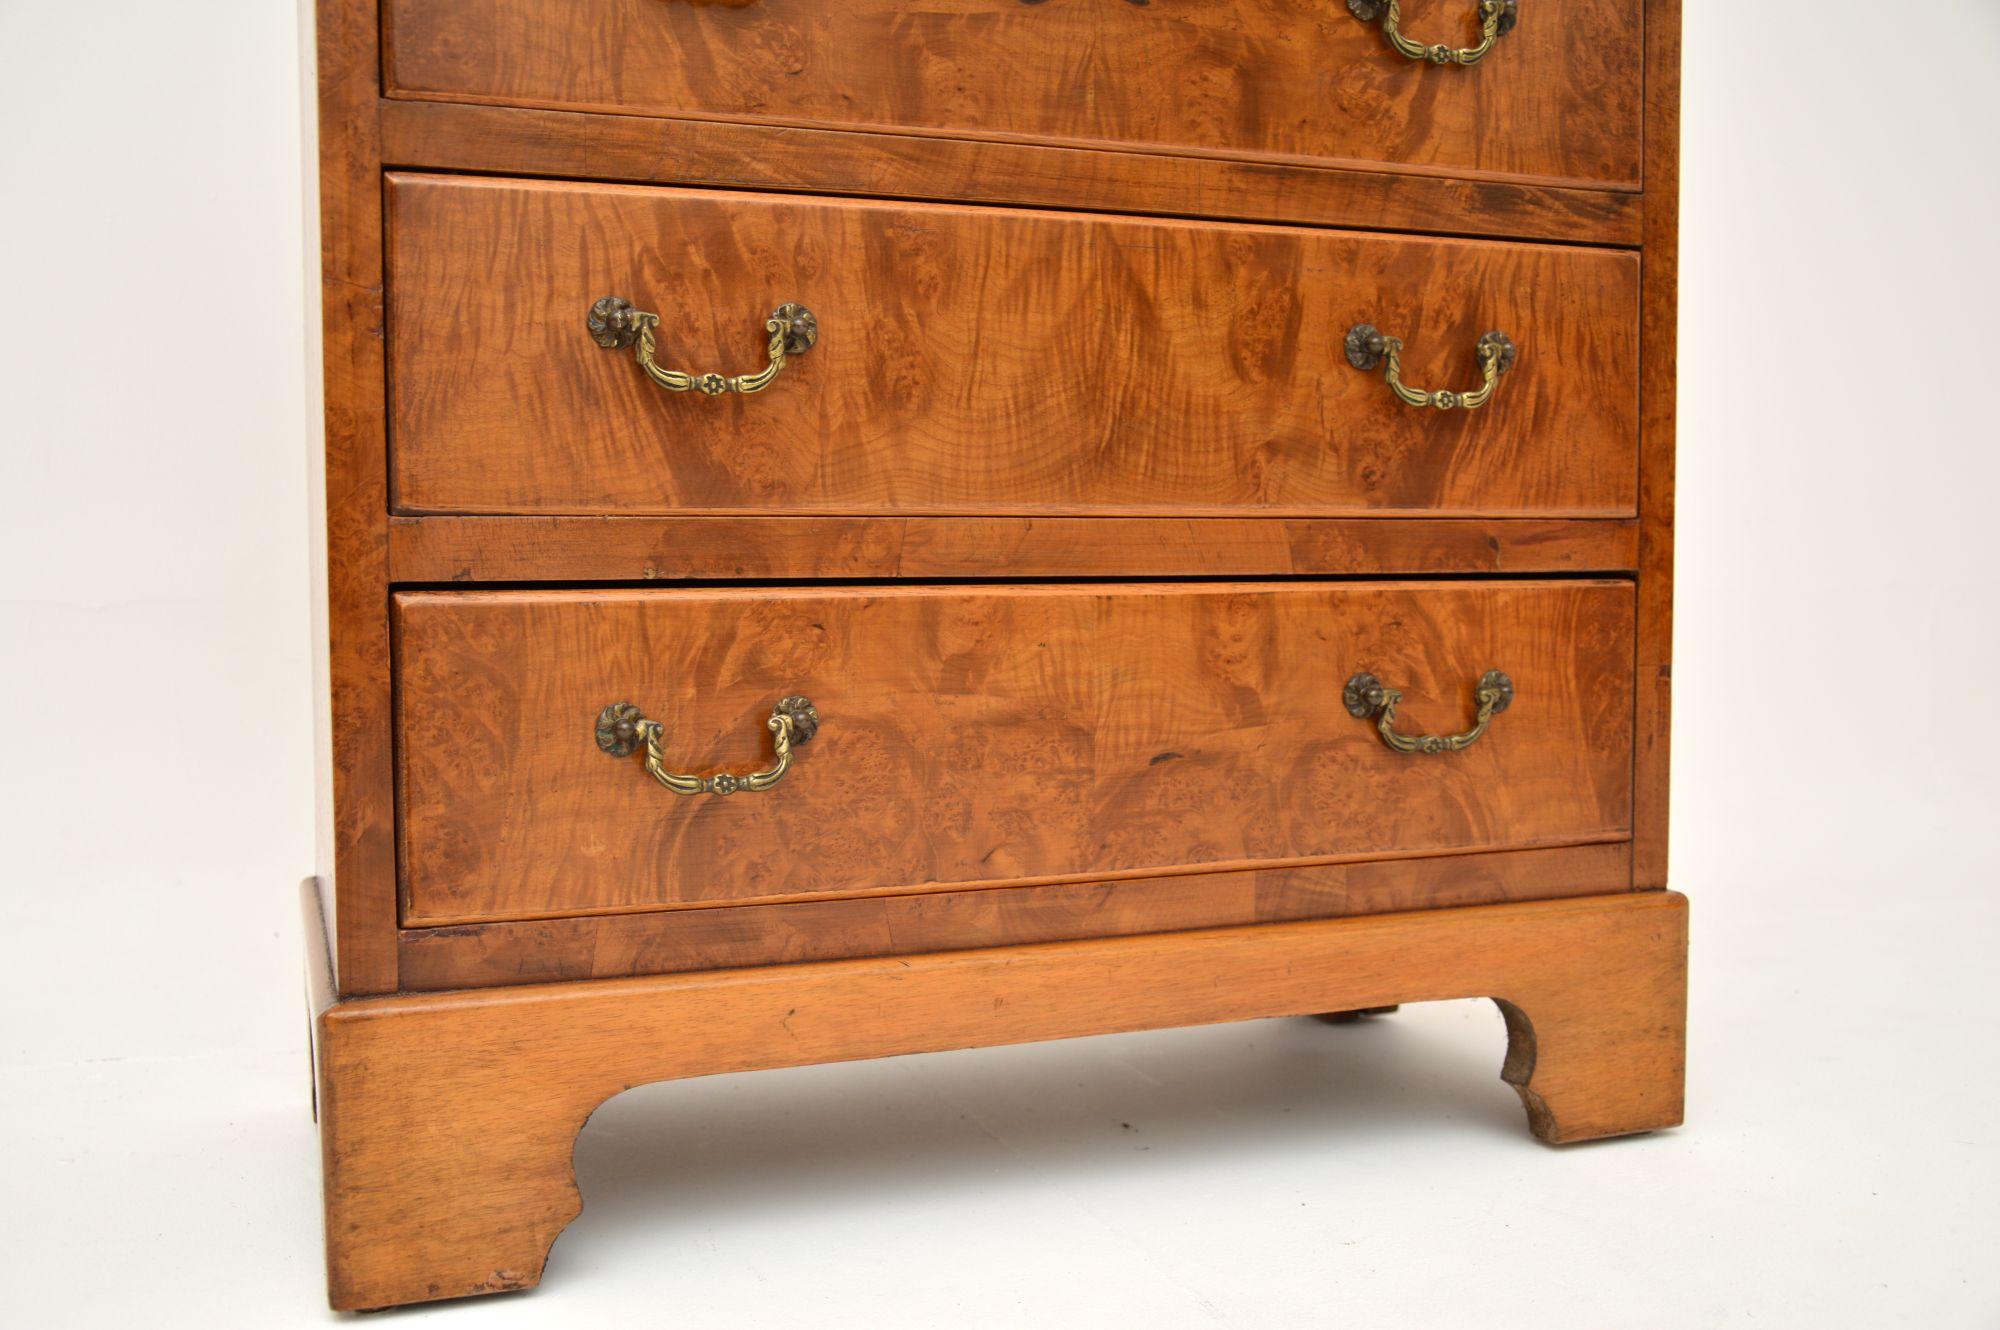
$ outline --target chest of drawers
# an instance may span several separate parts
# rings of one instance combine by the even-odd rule
[[[316,0],[324,381],[322,858],[306,900],[331,1302],[354,1309],[529,1286],[578,1203],[570,1147],[592,1108],[630,1085],[701,1074],[1187,1024],[1490,996],[1507,1016],[1506,1066],[1538,1135],[1555,1142],[1658,1129],[1681,1119],[1686,906],[1666,886],[1678,105],[1678,0],[728,0],[724,1]]]

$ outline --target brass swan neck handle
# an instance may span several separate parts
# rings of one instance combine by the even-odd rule
[[[683,795],[711,794],[726,795],[740,791],[762,792],[776,785],[790,769],[795,749],[809,743],[819,728],[819,715],[810,699],[795,694],[778,701],[765,725],[773,737],[774,760],[768,768],[743,775],[724,773],[703,777],[668,771],[662,747],[663,723],[646,718],[637,706],[623,701],[604,707],[596,721],[595,736],[598,747],[611,757],[626,757],[643,746],[645,771],[670,792]]]
[[[1472,729],[1453,735],[1404,735],[1395,730],[1395,709],[1402,699],[1402,691],[1384,686],[1373,674],[1359,671],[1346,682],[1342,700],[1350,714],[1359,719],[1376,718],[1378,732],[1385,745],[1396,752],[1408,754],[1434,754],[1461,751],[1485,735],[1495,716],[1506,710],[1515,696],[1512,678],[1498,670],[1488,670],[1479,680],[1475,693],[1478,708]]]
[[[1476,13],[1481,26],[1481,41],[1477,46],[1466,48],[1417,42],[1401,33],[1400,0],[1346,0],[1350,12],[1363,22],[1381,21],[1384,35],[1395,50],[1408,59],[1440,65],[1473,66],[1490,53],[1500,37],[1511,31],[1518,21],[1518,0],[1479,0]]]
[[[1398,399],[1411,406],[1471,410],[1484,406],[1494,393],[1499,377],[1513,369],[1518,357],[1517,349],[1506,333],[1494,331],[1482,335],[1475,347],[1482,374],[1481,387],[1464,393],[1448,390],[1427,391],[1404,384],[1401,375],[1400,355],[1404,344],[1401,339],[1383,334],[1374,325],[1365,323],[1354,326],[1345,337],[1345,352],[1350,365],[1365,372],[1383,365],[1387,384]]]
[[[587,329],[599,346],[609,349],[634,348],[636,361],[648,378],[663,389],[674,392],[696,391],[709,397],[730,393],[749,394],[764,391],[786,366],[788,357],[802,355],[815,344],[818,334],[816,315],[802,305],[787,303],[778,307],[765,321],[767,365],[755,373],[731,376],[713,372],[695,373],[664,368],[656,363],[658,315],[634,308],[630,301],[618,296],[604,296],[592,304],[586,318]]]

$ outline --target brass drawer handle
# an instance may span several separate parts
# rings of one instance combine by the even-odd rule
[[[1517,348],[1504,332],[1492,331],[1483,335],[1475,346],[1483,377],[1482,387],[1468,392],[1427,391],[1410,387],[1401,380],[1400,353],[1404,345],[1401,339],[1385,335],[1372,325],[1364,323],[1351,328],[1345,339],[1346,359],[1355,368],[1367,372],[1385,364],[1385,379],[1394,395],[1410,406],[1473,410],[1483,406],[1493,394],[1500,375],[1512,370],[1517,360]]]
[[[635,309],[629,301],[613,295],[597,299],[587,314],[587,327],[597,344],[609,350],[635,346],[635,358],[646,375],[660,387],[673,392],[697,391],[712,397],[732,392],[748,394],[764,390],[787,365],[787,357],[805,354],[817,340],[817,317],[808,309],[792,302],[779,306],[766,321],[768,365],[754,374],[731,376],[666,369],[656,364],[658,315]]]
[[[1517,21],[1517,0],[1479,0],[1477,13],[1481,26],[1482,39],[1478,47],[1456,48],[1442,44],[1425,44],[1411,40],[1400,31],[1400,0],[1347,0],[1349,11],[1363,22],[1381,21],[1384,34],[1393,48],[1406,58],[1441,65],[1473,66],[1491,51],[1499,38],[1512,30]]]
[[[708,793],[726,795],[739,791],[762,792],[777,784],[790,768],[794,748],[809,743],[819,728],[819,718],[813,703],[804,696],[787,696],[777,704],[766,724],[773,736],[774,761],[768,769],[743,775],[724,773],[702,777],[667,771],[660,741],[665,727],[659,722],[645,718],[635,704],[622,702],[609,705],[599,714],[595,731],[598,747],[612,757],[626,757],[643,745],[645,770],[663,787],[682,796]]]
[[[1350,714],[1360,719],[1376,717],[1378,732],[1386,746],[1397,752],[1433,754],[1459,751],[1468,747],[1486,733],[1494,717],[1506,710],[1514,698],[1514,684],[1509,676],[1498,670],[1488,670],[1480,679],[1475,693],[1478,704],[1474,727],[1461,734],[1409,736],[1395,732],[1395,708],[1402,698],[1401,690],[1385,687],[1372,673],[1358,672],[1346,682],[1342,699]]]

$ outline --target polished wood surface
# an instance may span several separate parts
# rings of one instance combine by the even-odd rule
[[[1680,100],[1680,0],[1647,0],[1648,125],[1645,212],[1646,247],[1642,267],[1642,445],[1640,473],[1641,528],[1635,706],[1635,886],[1665,888],[1668,880],[1668,821],[1672,671],[1677,370]]]
[[[398,176],[391,179],[391,408],[395,504],[408,513],[1288,513],[1624,517],[1635,511],[1639,261],[1625,252],[974,208],[589,185]],[[787,300],[817,313],[822,338],[757,397],[662,393],[623,353],[597,347],[584,328],[584,311],[607,293],[661,314],[662,356],[675,365],[737,373],[762,366],[763,317]],[[1364,321],[1405,338],[1405,376],[1424,387],[1477,387],[1476,340],[1490,328],[1507,331],[1522,353],[1486,408],[1445,412],[1407,406],[1343,356],[1347,329]]]
[[[325,685],[324,711],[315,718],[321,829],[318,866],[334,928],[334,956],[343,992],[392,992],[397,986],[390,656],[386,610],[388,494],[386,461],[382,175],[375,121],[379,68],[374,0],[321,0],[317,7],[318,79],[310,108],[318,123],[319,326],[314,329],[321,363],[323,450],[314,460],[311,488],[318,548],[313,551],[315,605],[315,681]]]
[[[658,0],[597,0],[583,22],[574,7],[521,0],[386,0],[387,82],[393,96],[839,128],[891,130],[1355,163],[1448,174],[1481,173],[1541,181],[1637,188],[1641,154],[1641,0],[1587,0],[1523,5],[1520,23],[1477,68],[1436,67],[1397,56],[1376,24],[1358,22],[1339,0],[1150,0],[1150,4],[936,0],[915,8],[898,0],[755,0],[751,3],[662,3]],[[1471,46],[1478,36],[1473,0],[1404,0],[1405,29],[1419,40]]]
[[[1624,839],[1630,819],[1632,592],[1628,582],[1167,584],[402,593],[396,600],[405,924],[439,924],[1140,874]],[[668,725],[664,746],[678,771],[753,770],[769,757],[763,722],[777,699],[797,692],[818,704],[823,728],[776,790],[731,796],[674,797],[647,779],[637,758],[612,759],[596,750],[591,727],[604,704],[629,700]],[[1405,692],[1401,726],[1443,732],[1466,728],[1474,683],[1490,667],[1513,675],[1519,695],[1487,737],[1462,753],[1426,757],[1395,754],[1339,703],[1344,679],[1365,668]]]
[[[331,695],[326,802],[332,822],[325,886],[338,943],[338,982],[349,993],[396,988],[397,885],[391,848],[390,689],[384,609],[392,582],[539,578],[980,576],[988,562],[968,543],[973,527],[906,525],[893,539],[865,538],[836,524],[807,535],[789,519],[715,534],[749,550],[734,572],[728,554],[686,549],[699,539],[670,526],[602,528],[610,550],[593,561],[588,528],[557,518],[545,529],[488,526],[482,517],[395,534],[383,564],[384,507],[382,165],[402,167],[994,202],[1129,212],[1644,246],[1640,455],[1635,496],[1646,531],[1635,664],[1635,882],[1664,883],[1671,626],[1673,398],[1672,312],[1678,176],[1679,0],[1645,0],[1644,192],[1440,176],[1409,165],[1240,160],[1198,150],[1165,153],[891,133],[382,98],[373,0],[307,0],[316,13],[325,336],[327,654]],[[1153,555],[1132,543],[1098,561],[1091,541],[1065,535],[1057,543],[1082,552],[1074,573],[1255,576],[1293,555],[1277,538],[1231,538]],[[1385,521],[1302,552],[1293,571],[1448,572],[1477,555],[1472,527],[1459,527],[1436,562],[1424,564],[1418,528]],[[1550,571],[1626,571],[1638,554],[1609,565],[1595,552]],[[1491,571],[1540,571],[1508,560],[1515,547],[1501,536]],[[1485,69],[1421,71],[1435,90],[1450,74],[1488,74]]]
[[[592,1108],[636,1083],[746,1069],[1483,994],[1503,1010],[1511,1081],[1544,1140],[1584,1139],[1678,1123],[1684,1066],[1686,903],[1665,891],[1671,670],[1680,0],[1536,0],[1478,68],[1406,62],[1339,0],[696,0],[305,0],[315,13],[324,379],[324,878],[307,889],[330,1300],[351,1309],[531,1286],[578,1203],[570,1150]],[[786,299],[814,308],[823,336],[759,398],[668,397],[584,332],[584,309],[608,293],[660,313],[663,360],[696,371],[758,369],[763,316]],[[790,691],[814,697],[825,726],[770,792],[678,799],[593,744],[596,710],[629,699],[666,722],[669,758],[699,773],[764,765],[770,705]],[[1412,410],[1343,359],[1341,337],[1362,320],[1406,340],[1406,376],[1419,387],[1473,388],[1477,336],[1504,328],[1522,359],[1479,413]],[[1395,755],[1338,698],[1356,668],[1404,690],[1404,730],[1461,730],[1484,668],[1510,671],[1518,700],[1470,750],[1433,757]],[[1403,0],[1407,32],[1469,44],[1475,0]]]
[[[578,1201],[569,1156],[591,1109],[632,1084],[736,1070],[1478,995],[1500,1002],[1513,1082],[1544,1140],[1582,1139],[1678,1123],[1684,1066],[1686,910],[1666,883],[1680,50],[1679,0],[1534,0],[1485,63],[1469,70],[1406,62],[1339,0],[841,0],[597,0],[305,0],[316,12],[324,421],[325,878],[308,895],[330,1300],[351,1309],[531,1286]],[[583,330],[588,303],[614,293],[660,313],[663,360],[698,371],[759,368],[762,317],[786,299],[814,308],[823,336],[759,398],[668,397]],[[825,726],[770,792],[678,799],[593,744],[596,710],[629,699],[666,722],[669,758],[698,773],[764,765],[771,703],[796,690],[818,702]],[[1475,386],[1474,339],[1504,328],[1522,357],[1482,412],[1413,410],[1343,359],[1341,337],[1364,320],[1406,340],[1406,376],[1422,388]],[[1470,750],[1433,757],[1395,755],[1338,698],[1356,668],[1403,689],[1405,731],[1463,729],[1480,671],[1509,670],[1519,697]],[[1474,0],[1403,0],[1405,29],[1424,40],[1470,42]]]
[[[550,1245],[581,1209],[571,1158],[577,1133],[598,1105],[632,1085],[709,1074],[1454,998],[1493,997],[1502,1005],[1509,1044],[1502,1074],[1520,1092],[1533,1131],[1553,1143],[1671,1127],[1682,1119],[1687,924],[1682,896],[1649,893],[920,955],[431,995],[405,994],[332,1003],[323,977],[316,1033],[330,1302],[354,1309],[528,1287],[539,1282]]]
[[[550,580],[584,582],[767,579],[1145,577],[1570,573],[1630,573],[1637,558],[1637,521],[1630,519],[1502,519],[954,518],[558,517],[434,515],[391,519],[391,578],[403,584]]]
[[[405,929],[400,936],[400,973],[405,989],[432,990],[599,978],[1028,944],[1143,933],[1615,893],[1628,889],[1632,865],[1629,843],[1603,844],[1049,885],[571,917],[520,922]]]
[[[1411,232],[1636,246],[1640,243],[1642,201],[1636,193],[1271,162],[863,132],[764,126],[432,102],[384,101],[379,110],[385,163],[406,168],[472,170],[496,174],[1012,204],[1111,212],[1268,221]]]

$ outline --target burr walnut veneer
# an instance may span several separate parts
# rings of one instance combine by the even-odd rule
[[[393,174],[389,179],[390,473],[398,507],[410,513],[1296,514],[1631,518],[1636,508],[1640,262],[1631,252],[1238,224],[828,198]],[[582,335],[582,293],[646,294],[681,359],[708,366],[756,357],[766,312],[805,293],[827,336],[788,370],[799,382],[709,404],[662,402],[654,384]],[[1405,370],[1439,383],[1478,376],[1472,348],[1490,327],[1535,350],[1507,374],[1505,412],[1415,412],[1346,361],[1343,340],[1359,319],[1412,333]]]
[[[322,860],[306,898],[331,1303],[356,1309],[529,1286],[578,1203],[569,1152],[596,1104],[647,1080],[1126,1030],[1488,996],[1505,1014],[1506,1064],[1537,1136],[1559,1142],[1672,1126],[1681,1116],[1686,903],[1666,890],[1679,0],[715,0],[315,0],[324,402]]]

